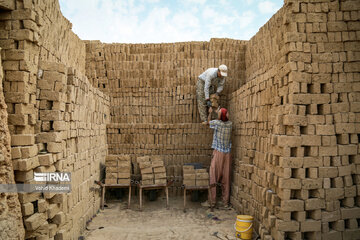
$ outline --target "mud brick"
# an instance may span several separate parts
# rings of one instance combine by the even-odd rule
[[[53,223],[58,224],[56,225],[61,225],[65,223],[66,219],[65,214],[62,212],[57,213],[52,219],[51,219]]]
[[[117,178],[120,178],[125,179],[130,178],[130,172],[124,173],[123,173],[118,172],[117,174]]]
[[[316,134],[319,135],[333,135],[335,134],[335,130],[334,125],[316,125]]]
[[[281,203],[281,210],[284,211],[304,211],[304,201],[300,200],[282,200]]]
[[[279,166],[285,168],[301,168],[303,165],[303,158],[299,157],[280,157],[279,162]]]
[[[331,201],[341,199],[344,197],[344,189],[342,188],[331,188],[329,189],[325,189],[325,200],[327,201]]]
[[[195,169],[196,174],[199,173],[207,173],[207,170],[205,169]]]
[[[151,167],[147,167],[149,168],[145,168],[141,169],[141,174],[152,174],[153,172],[153,168]]]
[[[105,163],[106,167],[112,167],[117,168],[117,163],[119,163],[115,160],[106,160]]]
[[[313,198],[305,200],[305,209],[306,211],[311,210],[320,209],[324,209],[325,207],[325,200],[323,199],[316,198]]]
[[[209,174],[207,173],[200,173],[196,172],[196,180],[208,180],[209,178]]]
[[[59,153],[63,151],[63,143],[61,142],[62,143],[56,142],[51,142],[47,143],[47,151],[53,153]]]
[[[21,154],[23,158],[30,158],[36,156],[38,153],[38,149],[36,145],[32,145],[34,146],[27,146],[19,148],[21,149]]]
[[[47,219],[45,214],[43,213],[36,213],[31,216],[25,219],[24,223],[25,227],[28,231],[32,231],[35,230],[41,226],[46,220]]]
[[[15,180],[18,182],[25,182],[29,180],[32,180],[34,176],[33,170],[28,170],[30,171],[15,171]]]
[[[167,179],[165,178],[161,179],[156,179],[154,180],[155,184],[166,184],[167,183]]]
[[[28,216],[34,213],[34,205],[31,203],[24,203],[26,204],[22,204],[21,208],[23,216]]]
[[[338,154],[341,155],[356,155],[357,153],[357,145],[339,145],[338,148]]]
[[[301,180],[299,179],[286,179],[280,178],[279,181],[279,187],[285,189],[301,189]]]
[[[302,138],[302,142],[301,145],[304,146],[321,146],[321,138],[320,136],[308,135],[302,135],[301,138]]]
[[[350,187],[345,187],[344,192],[345,197],[348,198],[355,197],[356,195],[356,187],[355,185]]]
[[[296,221],[301,222],[305,221],[306,217],[306,212],[304,211],[300,211],[302,212],[293,212],[292,215]]]
[[[338,167],[339,174],[337,174],[341,177],[342,176],[350,175],[352,171],[352,165],[347,165],[349,166],[342,166]]]
[[[154,168],[159,167],[163,167],[164,166],[164,162],[161,160],[159,161],[152,161],[152,167]]]
[[[119,179],[121,178],[117,179],[117,184],[130,184],[131,180],[129,179]]]
[[[40,120],[46,121],[63,120],[63,117],[60,111],[56,110],[43,110],[39,112],[40,118]]]
[[[154,175],[151,173],[149,174],[142,174],[142,180],[145,180],[154,179]]]
[[[118,168],[116,167],[106,167],[106,172],[109,173],[117,173],[118,172]]]
[[[131,166],[131,165],[130,161],[117,161],[117,166],[119,169],[124,168],[130,168]]]
[[[280,230],[278,231],[294,232],[299,231],[299,222],[293,221],[285,221],[278,219],[276,219],[275,224],[276,229]]]
[[[157,168],[153,168],[153,172],[156,173],[166,173],[166,171],[165,167],[155,167]]]
[[[37,201],[38,211],[38,212],[43,213],[41,212],[46,212],[47,208],[48,208],[48,204],[46,200],[42,199],[40,199]]]
[[[118,160],[118,156],[116,155],[107,155],[105,159],[105,162],[110,161],[117,161]]]
[[[183,170],[184,174],[186,172],[192,173],[195,173],[195,170],[193,165],[185,165],[183,166]]]
[[[301,145],[302,140],[301,137],[297,136],[278,136],[278,145],[282,147],[286,146],[293,147],[300,147]]]
[[[285,115],[283,119],[283,125],[287,125],[300,126],[306,126],[307,124],[307,120],[306,116],[292,115]]]
[[[159,179],[166,178],[166,172],[162,173],[157,173],[153,174],[155,175],[155,179]]]
[[[148,156],[145,156],[141,157],[137,157],[137,161],[138,163],[143,162],[150,162],[150,157]]]
[[[334,178],[338,176],[338,168],[336,167],[320,167],[319,170],[319,177],[322,178]]]
[[[129,166],[123,166],[119,167],[118,165],[117,172],[120,173],[130,173],[131,171],[131,167]]]
[[[196,175],[194,174],[185,174],[183,175],[184,179],[189,180],[195,180],[196,179]]]
[[[195,179],[183,179],[183,184],[187,186],[196,186],[195,181]]]
[[[12,135],[11,138],[11,145],[14,146],[21,146],[32,145],[36,142],[35,141],[34,135],[30,134],[25,134],[23,135]]]
[[[143,169],[152,168],[152,164],[149,160],[149,162],[144,162],[146,161],[142,162],[139,163],[140,169]]]
[[[40,198],[41,198],[41,193],[18,193],[19,200],[21,204],[24,204],[29,202],[33,202]]]
[[[116,172],[106,172],[106,179],[116,179],[118,175],[118,173]]]
[[[59,132],[45,132],[37,134],[36,138],[36,142],[39,143],[56,142],[61,142],[62,138],[62,134]]]
[[[303,232],[320,232],[321,230],[321,221],[307,220],[305,221],[300,223],[300,231]]]
[[[145,179],[147,180],[142,180],[142,185],[150,185],[154,184],[154,179]]]
[[[305,179],[301,180],[302,182],[302,189],[317,189],[322,188],[322,183],[323,183],[322,179]]]
[[[205,186],[209,185],[209,180],[198,179],[194,180],[196,181],[196,186]]]
[[[106,180],[105,178],[105,184],[117,184],[117,179],[116,178],[112,179],[107,178]]]
[[[40,165],[37,155],[36,157],[25,159],[20,159],[16,160],[17,162],[17,166],[16,170],[24,171],[28,171],[37,167]]]
[[[60,208],[59,208],[58,204],[51,204],[48,206],[47,213],[47,217],[51,219],[52,218],[59,212],[60,212]]]
[[[337,156],[338,154],[338,150],[337,146],[332,146],[330,147],[319,147],[319,156]]]

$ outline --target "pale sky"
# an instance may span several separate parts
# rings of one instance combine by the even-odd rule
[[[284,0],[60,0],[60,5],[63,15],[73,23],[73,30],[82,40],[98,40],[108,43],[114,42],[125,43],[150,43],[196,41],[208,41],[212,38],[228,38],[244,40],[249,40],[258,30],[262,26],[282,7]]]

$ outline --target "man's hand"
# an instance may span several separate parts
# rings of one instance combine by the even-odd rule
[[[207,99],[206,104],[210,109],[212,106],[211,101],[209,100],[208,101]]]
[[[209,109],[209,110],[210,115],[213,111],[213,108],[211,106]]]

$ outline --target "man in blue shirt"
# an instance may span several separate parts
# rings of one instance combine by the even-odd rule
[[[211,119],[212,108],[209,109],[208,123],[210,128],[214,129],[214,133],[213,137],[212,148],[214,149],[209,173],[210,177],[210,185],[218,183],[221,183],[222,187],[222,202],[224,206],[228,207],[229,203],[230,191],[230,179],[231,157],[230,153],[231,149],[231,140],[232,122],[228,120],[228,111],[224,108],[218,109],[218,119],[210,121]],[[216,204],[216,187],[213,187],[210,192],[211,203]]]
[[[207,107],[211,107],[210,96],[211,94],[216,93],[218,96],[223,90],[227,74],[227,69],[226,65],[221,65],[217,68],[209,68],[198,77],[197,87],[196,92],[199,112],[202,123],[206,125],[207,111]],[[216,92],[215,90],[216,87]]]

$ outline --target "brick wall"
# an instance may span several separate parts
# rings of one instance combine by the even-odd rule
[[[38,2],[24,1],[16,1],[15,10],[7,12],[1,12],[1,33],[0,45],[3,49],[2,54],[5,77],[4,82],[4,93],[7,106],[9,130],[11,134],[12,144],[11,154],[13,162],[16,183],[34,183],[33,172],[52,172],[59,171],[72,173],[72,193],[66,194],[18,193],[25,227],[25,238],[50,239],[76,239],[83,231],[87,221],[95,215],[100,205],[100,199],[99,192],[93,190],[95,180],[100,180],[102,168],[107,153],[106,130],[106,123],[110,120],[109,103],[110,98],[98,89],[93,87],[84,75],[85,69],[85,44],[71,30],[71,24],[62,15],[57,1],[42,1]]]
[[[23,239],[25,233],[23,224],[20,204],[16,193],[1,193],[0,200],[1,204],[0,217],[0,227],[2,230],[0,234],[0,239]],[[6,110],[6,106],[3,93],[3,73],[2,64],[0,64],[0,122],[1,120],[0,129],[0,150],[0,184],[15,184],[13,166],[11,160],[11,139],[8,127],[8,115]]]
[[[246,84],[231,95],[230,108],[235,125],[234,144],[235,171],[232,191],[232,203],[243,213],[254,215],[257,229],[263,239],[355,239],[359,234],[360,205],[359,200],[359,110],[358,106],[359,59],[358,15],[360,4],[356,1],[286,1],[284,7],[247,43],[246,58]],[[266,46],[259,50],[260,45]]]

